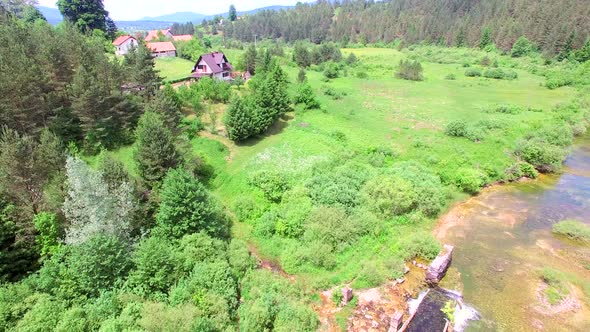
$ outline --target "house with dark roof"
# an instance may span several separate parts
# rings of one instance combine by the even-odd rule
[[[173,43],[171,42],[148,42],[150,43],[146,43],[147,48],[149,48],[152,52],[152,56],[155,57],[175,57],[176,55],[176,49]]]
[[[130,35],[119,36],[112,44],[115,46],[115,53],[118,55],[123,55],[127,54],[129,50],[133,47],[137,47],[138,45],[138,40],[134,37]]]
[[[223,80],[231,80],[231,75],[233,68],[231,64],[226,57],[222,52],[214,52],[201,55],[197,61],[191,72],[191,78],[197,79],[206,76]]]

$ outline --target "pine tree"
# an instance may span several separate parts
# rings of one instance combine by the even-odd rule
[[[164,89],[158,91],[155,98],[146,104],[146,111],[158,113],[168,128],[174,133],[176,133],[182,117],[181,108],[181,102],[176,92],[170,84],[166,84]]]
[[[483,49],[488,46],[492,44],[493,44],[493,42],[490,29],[486,27],[483,31],[482,36],[480,40],[479,47],[481,49]]]
[[[272,65],[273,59],[271,52],[267,49],[265,49],[265,50],[261,52],[256,66],[258,75],[265,75],[270,69]]]
[[[180,158],[174,144],[174,140],[171,132],[166,126],[158,114],[150,112],[146,112],[142,116],[139,121],[136,131],[136,149],[134,153],[134,158],[137,164],[139,175],[148,186],[152,187],[162,180],[168,170],[175,167],[179,164]]]
[[[229,8],[229,19],[232,23],[233,22],[237,20],[237,13],[236,8],[232,3]]]
[[[465,47],[467,43],[466,39],[465,30],[462,28],[460,28],[460,29],[456,36],[455,41],[455,46],[458,47]]]
[[[106,26],[106,31],[105,31],[108,37],[112,40],[114,40],[118,31],[118,29],[114,21],[109,17],[107,17],[105,22]]]
[[[576,51],[575,53],[575,57],[577,61],[581,62],[585,62],[590,60],[590,39],[588,40],[587,40],[583,47]]]
[[[140,44],[138,48],[128,56],[135,59],[129,61],[134,65],[130,68],[132,75],[132,80],[137,86],[139,90],[138,94],[147,100],[151,99],[157,92],[161,84],[161,79],[155,69],[155,63],[150,51],[145,44]]]
[[[255,44],[250,44],[250,45],[244,54],[242,60],[245,72],[250,72],[253,76],[256,72],[256,65],[258,56],[257,51],[254,45]]]
[[[575,33],[573,31],[569,36],[564,45],[559,52],[558,56],[557,57],[558,61],[562,61],[567,58],[569,57],[573,50],[573,45],[575,37]]]
[[[229,138],[233,141],[242,141],[256,134],[259,131],[255,127],[255,122],[253,109],[251,104],[247,100],[237,97],[231,103],[224,119],[225,126],[226,126]]]

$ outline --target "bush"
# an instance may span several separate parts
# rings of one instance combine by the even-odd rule
[[[570,126],[564,123],[557,125],[546,126],[535,135],[543,139],[550,144],[562,147],[570,146],[573,142],[574,135],[572,130]]]
[[[413,162],[403,162],[394,165],[391,170],[393,174],[413,184],[413,189],[416,194],[417,207],[420,212],[428,216],[433,217],[437,215],[443,208],[446,202],[446,191],[439,176],[420,164]]]
[[[362,190],[365,204],[374,212],[386,218],[390,218],[394,216],[404,214],[412,210],[415,206],[417,197],[412,184],[400,177],[394,176],[381,176],[368,181]]]
[[[333,100],[337,100],[342,99],[342,98],[344,95],[344,93],[337,92],[335,89],[330,86],[326,85],[325,84],[322,88],[322,92],[326,95],[331,97]]]
[[[398,249],[403,259],[407,261],[417,257],[429,260],[434,259],[439,253],[441,248],[438,242],[430,233],[422,232],[414,232],[404,238],[400,241]]]
[[[160,194],[161,203],[156,216],[157,228],[156,233],[163,236],[178,239],[187,234],[204,231],[213,236],[225,236],[227,231],[227,224],[224,219],[220,214],[215,203],[211,198],[209,193],[202,183],[191,174],[183,169],[175,169],[168,172],[164,180]]]
[[[204,129],[204,126],[200,119],[196,117],[192,119],[187,118],[183,118],[181,121],[181,128],[184,135],[190,140],[196,138],[199,132]]]
[[[322,172],[314,176],[306,185],[309,190],[309,196],[316,205],[339,205],[347,208],[351,208],[357,205],[360,200],[360,191],[364,183],[368,179],[369,175],[365,168],[361,166],[343,166],[331,172]]]
[[[465,71],[465,76],[470,77],[478,77],[482,76],[482,72],[481,69],[477,68],[470,68]]]
[[[494,79],[505,79],[506,75],[506,74],[502,69],[498,68],[493,68],[485,71],[483,74],[484,77]]]
[[[566,151],[562,148],[548,143],[542,139],[538,138],[533,138],[528,140],[523,140],[519,142],[516,151],[516,155],[535,167],[539,172],[546,173],[553,172],[561,167],[561,165],[566,156]]]
[[[512,70],[508,70],[506,71],[505,72],[505,79],[510,80],[514,80],[518,78],[518,73],[516,71]]]
[[[447,74],[445,77],[446,80],[456,80],[456,78],[455,74],[449,73],[451,74]]]
[[[330,252],[334,251],[338,252],[351,245],[366,231],[362,224],[363,221],[358,219],[349,217],[344,209],[339,207],[318,207],[310,213],[305,223],[306,229],[304,236],[305,241],[309,243],[321,243],[330,245]]]
[[[523,177],[525,177],[533,179],[537,178],[538,174],[534,167],[528,163],[522,162],[518,162],[508,168],[505,172],[505,176],[506,180],[511,181],[515,181]]]
[[[204,77],[199,79],[197,83],[191,85],[190,88],[193,89],[206,100],[209,100],[213,102],[217,102],[226,103],[230,100],[232,96],[232,92],[231,85],[227,82],[221,80],[213,79],[209,77]]]
[[[551,90],[556,89],[560,87],[573,85],[574,84],[574,80],[570,78],[548,78],[545,84],[546,87]]]
[[[320,108],[320,104],[316,98],[315,93],[309,84],[306,82],[299,85],[294,99],[294,104],[303,104],[305,109],[316,109]]]
[[[445,129],[445,134],[449,136],[456,137],[466,137],[468,131],[466,122],[462,120],[456,120],[447,124],[446,128]]]
[[[273,202],[280,202],[285,192],[290,189],[291,185],[289,180],[285,174],[281,172],[275,171],[258,171],[250,176],[249,180],[249,184],[258,188],[262,191],[267,199]]]
[[[423,69],[420,63],[421,62],[409,60],[401,60],[396,73],[396,77],[407,80],[417,81],[421,81],[424,79],[423,74]]]
[[[333,63],[328,63],[330,64],[327,64],[323,73],[326,78],[330,79],[334,79],[339,77],[339,69],[337,64]]]
[[[461,168],[456,171],[454,181],[453,181],[459,188],[468,193],[473,194],[478,193],[485,183],[486,179],[485,175],[481,172],[477,170],[470,168]]]
[[[521,107],[513,105],[498,105],[485,109],[484,111],[488,113],[492,113],[511,114],[517,114],[523,111]]]
[[[586,242],[590,242],[590,226],[584,223],[578,221],[572,220],[565,220],[557,223],[553,225],[552,230],[553,233],[562,235],[567,237],[573,240]]]
[[[361,79],[367,79],[368,77],[368,73],[367,75],[366,71],[358,71],[355,73],[355,77]]]
[[[511,56],[514,57],[520,57],[528,55],[533,52],[535,48],[532,42],[531,42],[524,36],[520,36],[514,44],[511,51]]]

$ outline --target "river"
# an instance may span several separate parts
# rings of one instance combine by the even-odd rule
[[[573,219],[590,224],[590,137],[577,140],[561,174],[540,177],[539,179],[488,188],[479,195],[454,207],[442,220],[436,232],[441,242],[455,245],[453,264],[441,286],[462,291],[465,301],[477,309],[482,317],[479,321],[470,323],[466,331],[590,331],[590,248],[554,235],[551,231],[552,224],[565,219]],[[564,304],[550,306],[544,303],[539,290],[542,284],[539,271],[546,267],[556,269],[567,275],[570,295]]]

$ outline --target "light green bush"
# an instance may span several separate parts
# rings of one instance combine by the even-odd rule
[[[590,226],[584,223],[578,221],[572,220],[565,220],[557,223],[553,225],[552,229],[553,233],[563,235],[573,240],[590,242]]]

